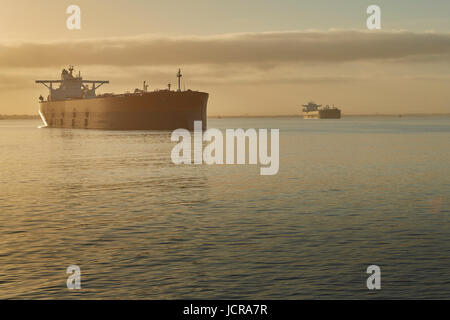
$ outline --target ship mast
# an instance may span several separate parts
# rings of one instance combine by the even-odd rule
[[[182,73],[181,75],[181,70],[180,68],[177,74],[178,82],[178,92],[181,92],[181,81]]]

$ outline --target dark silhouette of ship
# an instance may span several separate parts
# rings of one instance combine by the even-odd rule
[[[310,102],[306,105],[302,105],[303,107],[303,118],[306,119],[340,119],[341,117],[341,110],[335,107],[331,107],[327,105],[323,108],[322,105],[318,105],[313,102]]]
[[[194,121],[202,121],[204,130],[207,125],[207,109],[208,93],[189,90],[181,90],[181,70],[178,71],[178,87],[176,91],[171,89],[169,84],[168,89],[162,90],[148,91],[148,86],[144,80],[143,89],[136,89],[134,93],[97,95],[96,90],[104,84],[108,85],[109,81],[95,80],[84,80],[79,73],[74,76],[74,69],[71,65],[68,70],[62,69],[61,80],[36,80],[36,82],[44,85],[50,90],[47,99],[39,96],[39,113],[45,125],[49,127],[68,128],[127,130],[173,130],[179,128],[184,128],[190,130],[194,130]],[[58,88],[54,88],[54,84],[59,84]]]

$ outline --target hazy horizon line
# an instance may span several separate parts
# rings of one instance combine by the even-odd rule
[[[342,117],[399,117],[397,116],[408,117],[406,116],[414,117],[442,116],[446,117],[450,115],[450,113],[366,113],[368,114],[360,113],[350,113],[348,114],[342,113]],[[211,119],[230,118],[281,118],[302,117],[302,114],[289,114],[283,115],[279,114],[269,115],[253,114],[255,115],[248,114],[243,115],[213,115],[206,117]],[[35,119],[39,119],[40,117],[38,113],[35,114],[0,114],[0,120],[5,120],[14,119],[21,120],[20,116],[28,120],[30,118]]]

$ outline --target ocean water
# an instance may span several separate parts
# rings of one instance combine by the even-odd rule
[[[152,132],[40,129],[38,120],[0,120],[0,298],[81,299],[308,299],[450,298],[450,117],[350,117],[339,120],[304,120],[297,118],[256,118],[210,119],[209,128],[280,128],[280,169],[276,176],[260,176],[258,165],[173,165],[169,153],[174,145],[168,132]],[[381,290],[368,291],[366,267],[373,264],[381,267]],[[77,264],[81,270],[81,290],[67,290],[66,267]]]

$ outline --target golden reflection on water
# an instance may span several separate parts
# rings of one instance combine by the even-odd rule
[[[175,166],[170,161],[170,133],[117,131],[37,129],[37,121],[0,121],[1,170],[0,175],[0,298],[158,298],[235,298],[258,299],[341,298],[370,297],[365,285],[367,264],[379,264],[382,268],[384,288],[376,297],[399,298],[427,298],[448,297],[450,286],[441,279],[450,266],[449,258],[450,120],[445,118],[382,119],[356,118],[339,121],[307,122],[295,118],[210,120],[209,127],[280,128],[280,173],[275,176],[259,176],[259,166]],[[73,264],[81,266],[82,290],[70,292],[66,287],[66,268]]]

